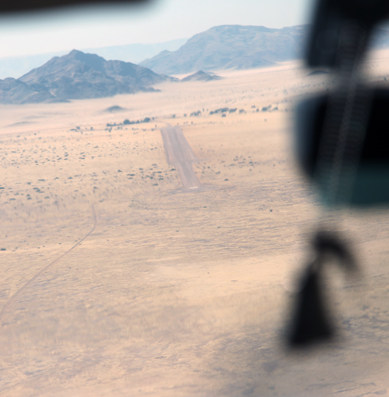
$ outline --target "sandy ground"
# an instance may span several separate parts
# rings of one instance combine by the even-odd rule
[[[60,104],[9,106],[0,107],[0,250],[0,395],[5,396],[368,396],[388,395],[389,349],[388,267],[389,218],[387,212],[348,213],[338,217],[342,228],[355,243],[364,270],[360,278],[344,279],[341,273],[328,274],[328,293],[333,297],[331,304],[342,338],[325,349],[288,355],[281,342],[297,270],[306,261],[306,237],[314,227],[319,209],[315,198],[294,167],[291,128],[294,101],[305,92],[323,89],[325,76],[309,76],[292,63],[269,69],[223,73],[224,80],[206,83],[163,84],[158,92]],[[179,171],[168,162],[161,132],[169,124],[172,131],[182,131],[197,160],[190,165],[203,188],[193,191],[183,188]],[[150,123],[123,124],[123,120],[137,121],[150,117]],[[111,113],[106,110],[114,104],[123,108],[121,112]]]

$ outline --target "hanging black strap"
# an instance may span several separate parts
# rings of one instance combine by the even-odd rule
[[[336,335],[336,329],[324,288],[323,281],[323,273],[326,267],[333,263],[337,263],[340,267],[349,272],[355,272],[357,269],[357,262],[348,244],[337,234],[333,232],[318,231],[314,236],[311,242],[311,248],[314,259],[308,265],[300,277],[298,289],[291,311],[292,316],[287,333],[287,340],[288,346],[292,348],[310,346],[315,343],[332,340]]]

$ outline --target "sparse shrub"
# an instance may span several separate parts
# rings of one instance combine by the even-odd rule
[[[231,110],[227,107],[223,107],[225,108],[220,108],[212,111],[211,110],[209,114],[211,115],[215,114],[222,113],[222,114],[230,111]]]

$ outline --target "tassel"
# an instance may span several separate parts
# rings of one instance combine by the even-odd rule
[[[289,347],[302,347],[309,346],[318,342],[323,342],[331,340],[335,335],[335,328],[323,294],[322,279],[322,274],[323,266],[332,259],[336,259],[339,264],[344,266],[345,270],[354,271],[357,267],[355,258],[345,242],[336,234],[324,231],[319,231],[314,235],[311,244],[316,256],[316,260],[309,264],[304,271],[299,283],[299,288],[294,307],[292,307],[292,317],[287,335],[287,343]]]
[[[299,347],[312,344],[317,342],[331,339],[334,335],[334,328],[323,297],[322,291],[320,269],[320,264],[316,261],[308,266],[303,275],[300,281],[300,288],[293,311],[291,324],[287,342],[290,347]]]

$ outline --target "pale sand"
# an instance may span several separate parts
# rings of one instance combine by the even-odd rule
[[[358,246],[363,266],[363,278],[339,283],[340,271],[328,282],[344,341],[327,350],[287,357],[280,342],[295,274],[305,260],[305,237],[314,226],[318,210],[314,197],[296,171],[291,151],[293,98],[325,87],[323,76],[310,77],[291,63],[275,68],[238,72],[218,73],[226,78],[210,83],[163,84],[160,92],[59,104],[0,107],[0,188],[0,249],[0,292],[1,322],[0,335],[0,395],[5,396],[268,396],[388,395],[388,262],[389,221],[387,213],[348,214],[343,223]],[[193,193],[183,190],[178,173],[167,163],[160,131],[169,124],[180,126],[199,161],[192,166],[203,188]],[[154,117],[151,123],[107,129],[105,124]],[[224,118],[208,112],[223,107],[238,109]],[[114,104],[130,110],[118,114],[107,114],[104,110]],[[255,111],[269,105],[280,108],[274,112]],[[190,112],[202,111],[199,117],[190,117]]]

